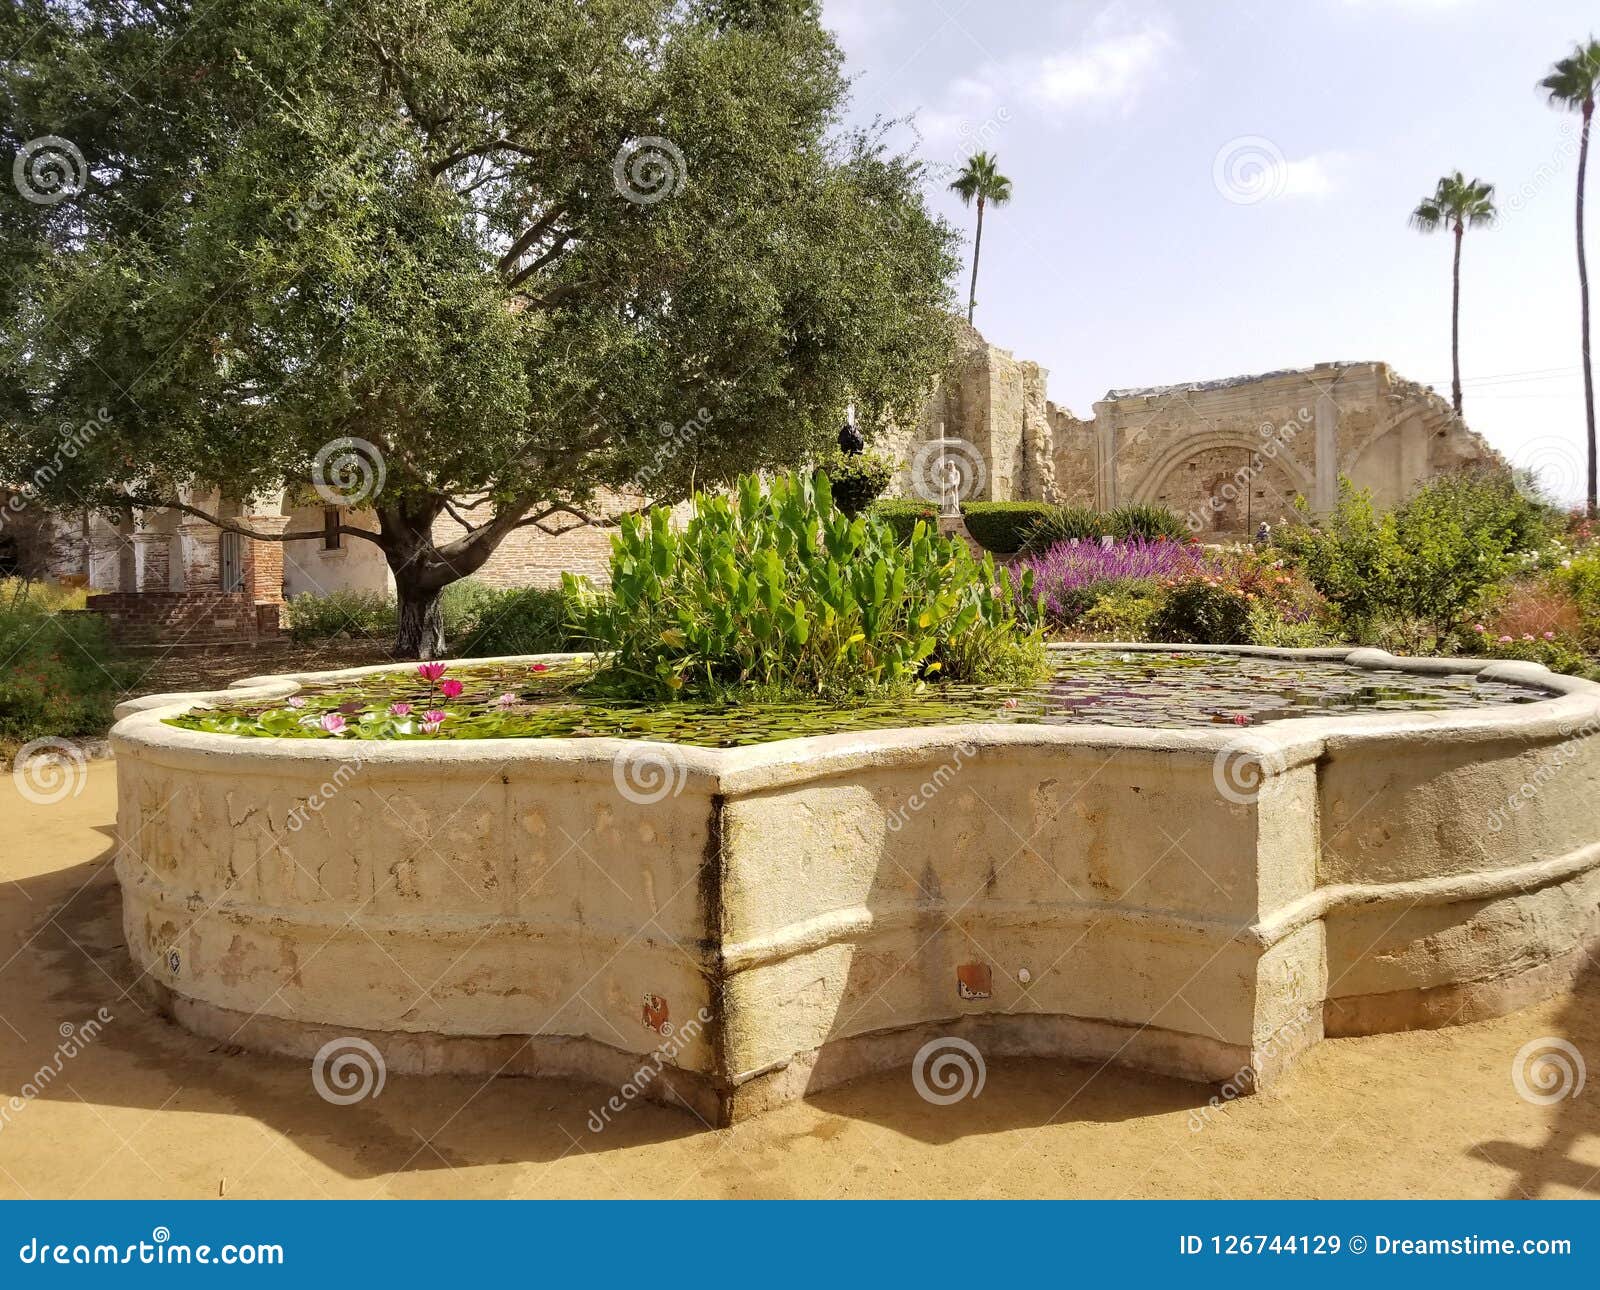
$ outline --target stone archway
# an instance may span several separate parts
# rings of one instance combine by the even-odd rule
[[[1186,521],[1194,533],[1245,533],[1263,520],[1274,524],[1289,511],[1297,494],[1311,495],[1313,478],[1290,454],[1281,436],[1266,437],[1238,431],[1183,438],[1156,460],[1130,492],[1133,502],[1164,505]]]

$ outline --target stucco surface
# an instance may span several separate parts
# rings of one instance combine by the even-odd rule
[[[1552,696],[1530,705],[1286,721],[1250,729],[1163,731],[1083,726],[970,725],[820,737],[723,751],[612,740],[502,740],[397,743],[244,739],[162,725],[198,696],[163,696],[128,706],[112,735],[119,763],[119,873],[129,953],[180,1022],[231,1041],[298,1053],[324,1035],[364,1035],[400,1070],[496,1070],[514,1049],[520,1071],[617,1077],[674,1040],[670,1074],[645,1095],[685,1100],[725,1122],[874,1069],[908,1064],[929,1039],[963,1034],[992,1055],[1091,1056],[1209,1081],[1267,1081],[1325,1033],[1394,1029],[1490,1015],[1560,990],[1595,933],[1600,881],[1600,686],[1501,664],[1491,674],[1544,686]],[[237,683],[265,695],[292,692],[292,676]],[[642,792],[634,771],[646,757],[663,773]],[[1375,651],[1354,652],[1358,665],[1410,666]],[[1478,671],[1489,664],[1422,660],[1416,666]]]

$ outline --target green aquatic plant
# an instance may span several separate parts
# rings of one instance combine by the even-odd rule
[[[610,596],[601,597],[581,579],[568,575],[565,583],[581,628],[604,658],[595,690],[615,696],[658,699],[757,690],[845,696],[903,689],[919,682],[1027,682],[1045,675],[1046,665],[1030,573],[1017,580],[987,556],[978,563],[963,542],[941,537],[919,520],[903,545],[888,528],[865,517],[848,518],[833,506],[828,476],[778,475],[764,491],[757,476],[743,476],[730,496],[696,495],[692,517],[682,530],[674,528],[664,507],[644,517],[625,517],[613,541]]]

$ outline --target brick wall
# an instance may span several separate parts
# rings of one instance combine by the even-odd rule
[[[102,615],[114,639],[128,645],[155,644],[193,646],[255,643],[276,637],[278,629],[278,606],[274,603],[257,604],[247,593],[199,592],[149,592],[121,592],[92,596],[87,599],[87,608]]]

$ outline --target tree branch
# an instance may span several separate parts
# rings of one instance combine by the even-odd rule
[[[167,509],[194,516],[206,521],[221,531],[238,534],[258,541],[275,542],[321,539],[327,532],[326,527],[307,532],[274,534],[262,533],[234,521],[225,520],[200,508],[174,500],[153,498],[132,494],[114,494],[117,505],[145,509]],[[383,548],[381,534],[375,531],[341,524],[336,527],[339,533],[364,538]]]

